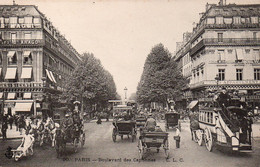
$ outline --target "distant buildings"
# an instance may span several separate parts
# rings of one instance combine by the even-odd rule
[[[225,5],[221,0],[219,5],[212,4],[214,5],[207,4],[205,13],[201,13],[201,17],[199,22],[194,29],[192,33],[184,33],[184,38],[182,43],[177,44],[177,50],[174,56],[175,61],[178,62],[179,68],[182,72],[183,75],[189,78],[189,85],[184,90],[184,95],[179,100],[179,104],[186,106],[193,100],[203,96],[204,92],[210,90],[215,90],[219,87],[224,87],[230,90],[238,90],[242,93],[244,93],[244,99],[254,106],[260,106],[260,21],[260,4],[252,5],[239,5],[233,4]]]
[[[1,108],[4,112],[9,114],[17,112],[36,114],[47,114],[45,113],[51,114],[49,105],[48,100],[53,102],[53,97],[63,90],[63,82],[66,77],[71,74],[76,65],[81,59],[79,54],[65,38],[39,10],[36,6],[30,5],[0,5],[0,87],[0,98],[2,99]]]

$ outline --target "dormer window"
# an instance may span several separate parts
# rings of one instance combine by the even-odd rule
[[[241,17],[235,16],[237,17],[233,17],[233,24],[241,24]]]

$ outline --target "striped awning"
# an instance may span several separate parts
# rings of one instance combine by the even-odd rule
[[[31,52],[29,51],[24,51],[23,55],[24,57],[28,57],[29,56]]]
[[[17,93],[8,93],[7,99],[15,99],[15,94]]]
[[[28,68],[22,68],[21,80],[22,79],[30,79],[32,76],[32,68],[30,67],[26,67]]]
[[[30,112],[31,111],[32,103],[33,102],[16,102],[14,109],[16,112],[19,111]]]
[[[197,105],[198,101],[199,100],[195,100],[191,102],[187,107],[189,109],[191,109]]]
[[[53,71],[49,71],[51,76],[54,83],[57,83],[55,78],[52,72]]]
[[[9,51],[7,55],[7,57],[13,57],[15,53],[15,51]]]
[[[3,92],[0,92],[0,98],[3,98]]]
[[[16,75],[17,68],[7,68],[6,75],[5,74],[5,79],[15,79]]]
[[[52,83],[53,81],[53,80],[50,73],[48,69],[45,69],[47,76]]]

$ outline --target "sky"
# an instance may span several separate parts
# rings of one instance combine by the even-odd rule
[[[207,2],[210,4],[217,4],[220,0],[14,0],[18,5],[36,5],[39,9],[67,39],[77,51],[81,54],[85,52],[90,52],[94,54],[96,58],[100,59],[103,66],[107,70],[112,74],[117,87],[117,91],[124,99],[124,88],[127,87],[127,98],[136,91],[138,83],[140,80],[146,58],[154,45],[161,43],[173,54],[176,49],[176,42],[182,41],[182,36],[184,32],[191,32],[195,22],[196,24],[199,20],[199,13],[205,12],[205,6]],[[227,4],[231,3],[242,4],[259,4],[260,0],[227,0]],[[11,5],[13,0],[0,0],[0,4]]]

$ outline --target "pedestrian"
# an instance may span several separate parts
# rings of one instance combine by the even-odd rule
[[[1,131],[2,129],[3,140],[6,140],[7,138],[7,134],[6,136],[7,129],[8,127],[7,122],[2,122],[2,127]]]
[[[10,129],[12,129],[12,125],[14,120],[13,116],[10,115],[8,121],[9,121]]]
[[[20,135],[22,135],[22,132],[24,128],[25,130],[25,122],[24,117],[25,116],[21,115],[18,121],[19,131],[20,131]]]
[[[16,127],[16,131],[18,131],[18,118],[20,118],[16,115],[14,115],[14,122]]]

